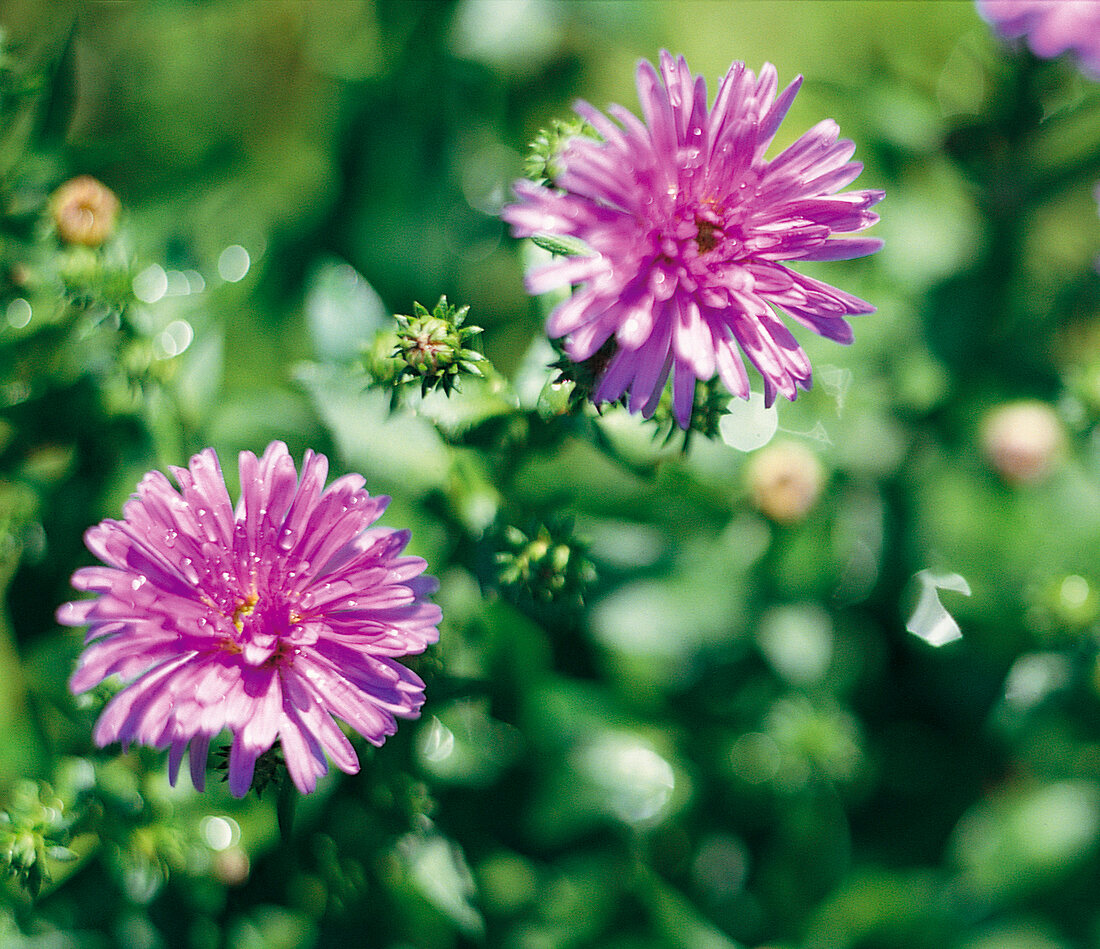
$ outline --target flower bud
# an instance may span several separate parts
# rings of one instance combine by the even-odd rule
[[[248,879],[251,868],[248,855],[241,847],[234,845],[213,855],[213,874],[218,881],[228,886],[238,886],[242,884]]]
[[[423,394],[440,387],[447,395],[456,388],[460,375],[483,377],[483,371],[478,365],[485,357],[469,346],[474,336],[482,332],[481,327],[463,324],[470,307],[452,307],[443,295],[430,314],[420,303],[415,303],[413,316],[395,315],[398,324],[396,344],[392,356],[399,368],[395,380],[397,387],[408,380],[419,380]]]
[[[562,170],[560,159],[561,153],[571,138],[578,135],[584,135],[595,138],[595,129],[581,118],[572,118],[564,120],[554,118],[548,128],[540,129],[535,139],[530,144],[528,154],[525,158],[524,167],[525,177],[540,184],[551,183]]]
[[[101,245],[112,236],[115,230],[120,204],[115,194],[99,181],[89,175],[81,175],[62,184],[54,193],[49,202],[50,215],[59,236],[65,243],[96,247]]]
[[[51,876],[46,857],[67,862],[76,857],[67,847],[71,837],[72,814],[67,812],[64,803],[46,783],[24,779],[17,782],[9,791],[10,801],[5,810],[0,811],[0,873],[15,878],[32,898],[37,897],[43,886],[50,882]]]
[[[496,568],[496,584],[509,599],[520,604],[579,606],[596,578],[594,567],[587,557],[587,545],[574,536],[571,518],[553,518],[548,521],[529,524],[526,531],[513,525],[504,526],[495,539],[497,548],[494,557]]]
[[[1053,408],[1045,403],[1037,401],[1020,401],[1003,405],[993,410],[982,423],[981,438],[983,451],[990,464],[1005,481],[1013,485],[1034,484],[1042,481],[1053,471],[1059,462],[1064,448],[1065,436],[1063,428]]]
[[[757,451],[749,461],[746,471],[746,479],[754,506],[769,518],[781,524],[795,524],[801,522],[815,505],[821,493],[825,478],[823,466],[815,454],[802,444],[791,441],[777,441]]]

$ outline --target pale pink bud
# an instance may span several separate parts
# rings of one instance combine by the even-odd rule
[[[746,471],[747,482],[754,506],[771,519],[782,524],[794,524],[803,520],[818,501],[825,482],[825,474],[822,464],[812,451],[800,443],[791,441],[777,441],[757,451],[749,461]]]
[[[101,245],[114,234],[120,206],[119,200],[112,191],[96,179],[88,175],[81,175],[62,184],[54,193],[49,202],[50,213],[59,237],[66,243],[97,247]]]
[[[1046,403],[1028,400],[1004,404],[991,412],[982,424],[981,435],[983,451],[990,464],[1007,483],[1014,484],[1035,484],[1046,478],[1057,465],[1064,449],[1065,435],[1062,425],[1053,408]]]

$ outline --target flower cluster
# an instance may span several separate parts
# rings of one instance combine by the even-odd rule
[[[416,718],[423,701],[423,681],[395,658],[420,651],[438,638],[439,608],[426,599],[437,587],[420,558],[401,555],[410,533],[374,525],[390,499],[369,496],[359,475],[345,475],[324,488],[328,465],[325,456],[306,452],[300,479],[286,445],[274,441],[260,459],[248,451],[240,455],[241,501],[233,508],[213,449],[194,455],[188,468],[171,468],[180,491],[158,470],[147,474],[125,506],[123,521],[105,520],[85,533],[87,546],[106,566],[85,567],[73,576],[73,586],[99,596],[64,604],[57,613],[61,624],[89,627],[87,646],[70,685],[79,694],[117,674],[127,684],[105,707],[93,734],[100,747],[116,741],[168,749],[173,783],[189,743],[192,782],[202,789],[209,744],[224,729],[232,734],[228,779],[232,794],[243,797],[251,785],[257,758],[279,741],[289,774],[300,791],[309,793],[327,770],[326,755],[347,774],[358,771],[357,754],[333,717],[337,716],[376,746],[396,730],[395,717]]]
[[[740,352],[761,372],[768,404],[780,393],[791,400],[811,383],[811,367],[804,351],[776,313],[781,312],[819,334],[844,343],[853,338],[846,316],[873,312],[871,304],[789,268],[781,261],[833,261],[869,255],[882,245],[877,239],[839,235],[862,231],[878,219],[870,209],[884,194],[875,190],[840,192],[863,170],[832,120],[821,122],[771,160],[764,157],[800,85],[800,77],[779,94],[776,69],[767,63],[758,77],[738,61],[728,70],[709,109],[704,79],[692,75],[684,59],[661,52],[659,73],[648,61],[637,66],[637,86],[645,122],[617,105],[608,110],[617,123],[583,101],[574,108],[601,138],[571,137],[557,157],[553,187],[520,180],[514,188],[518,201],[501,211],[516,236],[582,241],[588,252],[569,254],[528,274],[527,289],[536,295],[566,284],[581,287],[551,313],[546,330],[552,338],[565,337],[568,356],[578,362],[590,359],[613,338],[614,351],[592,395],[595,402],[616,401],[629,392],[628,409],[651,416],[671,375],[674,417],[687,429],[694,404],[696,380],[708,381],[717,374],[731,393],[747,399],[751,388]]]
[[[994,26],[1002,36],[1013,39],[1026,36],[1028,44],[1034,54],[1043,58],[1052,58],[1070,50],[1075,54],[1083,71],[1100,80],[1100,4],[1093,0],[978,0],[978,8],[983,17]]]

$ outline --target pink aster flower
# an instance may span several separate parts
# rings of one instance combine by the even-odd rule
[[[674,416],[686,429],[693,406],[695,382],[718,375],[730,392],[747,399],[751,388],[740,352],[762,373],[767,404],[779,393],[791,400],[811,383],[811,364],[779,313],[828,338],[847,343],[853,338],[845,316],[874,312],[867,302],[784,266],[783,261],[832,261],[869,255],[882,245],[878,239],[833,236],[863,230],[878,219],[869,209],[884,196],[876,190],[837,192],[856,178],[863,166],[851,160],[854,143],[838,139],[838,126],[831,120],[822,121],[770,161],[764,156],[800,85],[801,76],[779,94],[775,67],[766,63],[758,78],[739,61],[727,73],[709,110],[704,79],[692,75],[684,59],[661,52],[659,73],[644,60],[637,68],[636,82],[645,122],[617,105],[608,109],[618,124],[583,101],[574,108],[602,138],[575,136],[559,156],[562,170],[550,188],[520,180],[514,188],[519,201],[502,211],[517,237],[544,235],[581,240],[593,253],[566,256],[528,274],[527,289],[535,295],[562,285],[581,284],[578,290],[550,314],[547,330],[551,337],[565,337],[566,353],[577,362],[591,358],[614,336],[614,351],[593,392],[594,402],[615,401],[629,391],[628,409],[652,416],[671,373]]]
[[[1100,80],[1100,2],[1096,0],[978,0],[977,6],[980,13],[1005,38],[1027,37],[1028,44],[1035,55],[1044,58],[1052,58],[1070,50],[1077,56],[1083,71]]]
[[[67,603],[57,611],[61,624],[89,627],[86,647],[69,685],[78,694],[117,674],[127,684],[105,707],[93,734],[99,747],[116,741],[169,749],[169,771],[173,784],[189,742],[191,779],[202,790],[209,742],[225,728],[232,734],[228,787],[239,798],[249,790],[257,757],[279,740],[289,774],[300,791],[308,794],[327,770],[326,755],[347,774],[358,771],[358,758],[334,715],[377,746],[396,729],[395,717],[416,718],[423,701],[423,682],[394,658],[421,651],[436,640],[440,609],[425,599],[437,587],[420,558],[401,555],[410,533],[373,525],[390,499],[369,496],[359,475],[345,475],[325,489],[327,458],[307,451],[300,479],[285,444],[273,441],[260,459],[248,451],[240,454],[241,501],[233,508],[215,452],[209,448],[193,457],[188,468],[172,468],[179,492],[160,471],[148,473],[124,508],[124,520],[106,520],[86,531],[86,545],[106,566],[83,567],[74,574],[73,586],[99,596]]]

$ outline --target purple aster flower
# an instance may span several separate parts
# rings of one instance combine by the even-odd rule
[[[307,451],[300,480],[285,444],[273,441],[260,459],[248,451],[240,454],[241,501],[234,510],[213,448],[194,455],[188,468],[170,468],[181,489],[177,492],[162,472],[148,473],[124,508],[124,520],[105,520],[86,532],[86,545],[106,566],[83,567],[74,574],[73,586],[100,596],[68,603],[57,611],[61,624],[89,627],[87,645],[69,685],[78,694],[116,674],[127,684],[105,707],[93,734],[99,747],[116,741],[169,749],[169,771],[173,784],[189,742],[191,779],[202,790],[209,742],[225,728],[232,734],[228,787],[239,798],[250,788],[256,759],[278,740],[291,778],[302,793],[310,792],[327,769],[325,754],[347,774],[359,770],[356,752],[332,716],[338,717],[376,746],[396,730],[395,717],[416,718],[423,701],[423,681],[394,658],[421,651],[437,640],[440,609],[425,598],[437,588],[420,558],[401,555],[410,533],[373,525],[390,499],[369,496],[359,475],[345,475],[325,489],[327,458]]]
[[[832,261],[869,255],[882,245],[877,239],[832,235],[863,230],[878,219],[869,209],[884,196],[880,190],[837,192],[856,178],[863,166],[851,160],[854,143],[838,139],[838,127],[831,119],[821,122],[770,161],[764,156],[800,85],[801,76],[779,94],[775,67],[765,64],[758,78],[739,61],[727,73],[709,110],[704,79],[692,75],[684,59],[661,52],[660,75],[648,61],[638,64],[636,81],[645,123],[620,106],[608,109],[618,124],[583,101],[574,109],[602,138],[572,137],[562,152],[554,188],[520,180],[514,188],[519,201],[501,212],[517,237],[544,235],[581,240],[593,253],[568,255],[527,275],[531,294],[573,283],[582,286],[550,314],[547,330],[551,337],[565,337],[566,354],[577,363],[591,358],[614,336],[614,351],[593,392],[594,402],[615,401],[629,391],[628,409],[652,416],[671,373],[674,416],[684,429],[689,425],[696,381],[719,377],[731,393],[748,399],[751,387],[740,352],[761,372],[769,406],[779,392],[789,399],[811,385],[811,363],[777,313],[781,312],[819,334],[844,343],[853,338],[845,316],[873,312],[871,304],[789,268],[780,261]]]
[[[1068,50],[1076,55],[1083,71],[1100,80],[1100,3],[1095,0],[978,0],[977,6],[980,13],[1005,38],[1027,37],[1028,44],[1035,55],[1044,58],[1052,58]]]

